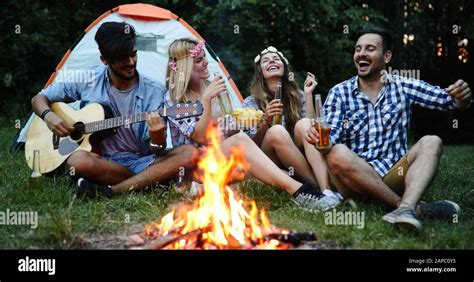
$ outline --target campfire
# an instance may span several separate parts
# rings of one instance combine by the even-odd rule
[[[195,176],[202,184],[203,190],[195,200],[193,204],[184,204],[174,209],[163,217],[160,222],[154,222],[145,226],[145,236],[154,242],[147,247],[153,249],[286,249],[296,246],[303,240],[315,240],[313,233],[292,233],[287,230],[278,229],[271,224],[263,208],[258,210],[255,201],[246,201],[238,197],[234,191],[228,186],[231,176],[243,177],[249,166],[245,161],[242,154],[243,148],[233,148],[230,157],[226,157],[220,147],[220,140],[217,127],[208,127],[207,136],[210,143],[198,161]]]

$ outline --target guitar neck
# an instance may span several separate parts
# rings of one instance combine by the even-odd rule
[[[93,133],[99,131],[110,129],[122,126],[125,126],[146,120],[147,115],[154,111],[149,112],[145,112],[129,115],[111,118],[103,120],[93,122],[85,124],[85,133]],[[162,116],[166,116],[166,108],[162,109],[158,109],[157,112]]]

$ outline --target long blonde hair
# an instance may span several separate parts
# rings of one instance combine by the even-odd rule
[[[293,138],[295,124],[301,117],[301,104],[298,85],[294,81],[289,79],[290,70],[288,65],[284,59],[277,53],[274,53],[279,56],[284,66],[284,73],[281,80],[282,84],[282,92],[283,114],[285,118],[285,128]],[[251,96],[255,99],[260,109],[264,111],[267,105],[271,100],[273,96],[269,89],[260,67],[260,60],[254,63],[254,74],[249,88]]]
[[[167,87],[170,93],[171,98],[174,103],[179,102],[186,102],[191,101],[191,94],[188,87],[191,76],[194,63],[194,58],[190,55],[189,50],[191,50],[199,43],[197,40],[190,38],[182,38],[174,41],[170,44],[168,52],[169,58],[169,62],[166,75],[167,77]],[[201,89],[204,89],[208,85],[208,81],[201,81]],[[170,67],[170,63],[176,69],[174,70]]]

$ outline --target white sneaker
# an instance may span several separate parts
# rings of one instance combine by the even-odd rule
[[[330,196],[326,196],[325,194],[321,193],[317,195],[306,193],[300,193],[295,197],[293,197],[293,201],[299,205],[302,208],[309,211],[325,211],[335,207],[340,204],[341,201],[336,197]]]
[[[384,215],[382,218],[385,221],[392,224],[395,223],[396,218],[400,215],[401,211],[401,209],[398,209],[398,208]]]
[[[329,197],[334,198],[340,203],[342,202],[344,198],[343,197],[340,193],[336,192],[333,191],[329,189],[325,189],[322,193],[326,196]]]

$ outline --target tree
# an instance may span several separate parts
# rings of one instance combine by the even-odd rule
[[[342,0],[321,0],[315,1],[305,0],[298,2],[288,0],[272,1],[240,0],[224,1],[210,0],[185,1],[169,0],[167,1],[144,1],[170,10],[187,20],[194,28],[198,30],[219,55],[244,95],[248,94],[246,90],[253,70],[253,58],[265,47],[273,45],[283,52],[293,66],[298,81],[303,82],[306,70],[316,73],[320,83],[318,92],[325,93],[332,85],[349,77],[352,73],[352,58],[353,42],[350,37],[359,27],[374,23],[386,23],[385,19],[377,12]],[[66,51],[76,40],[93,20],[106,11],[128,1],[95,1],[89,0],[75,1],[21,0],[23,1],[6,0],[1,12],[0,25],[5,29],[0,35],[0,41],[4,43],[0,57],[2,63],[0,70],[2,100],[13,100],[21,109],[14,112],[26,112],[29,107],[29,99],[41,89]],[[370,22],[364,21],[363,16],[369,16]],[[7,107],[3,106],[2,112],[7,112]]]

